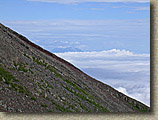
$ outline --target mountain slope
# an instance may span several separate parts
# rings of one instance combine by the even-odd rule
[[[0,107],[1,111],[16,112],[149,112],[149,107],[117,91],[111,87],[90,77],[74,66],[66,61],[47,51],[29,41],[28,39],[23,36],[0,24]]]

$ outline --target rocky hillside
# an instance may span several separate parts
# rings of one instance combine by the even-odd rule
[[[28,39],[23,36],[0,24],[0,110],[8,112],[149,112],[149,108],[143,104],[117,91],[111,87],[96,80],[87,75],[71,64],[66,61],[47,51],[29,41]]]

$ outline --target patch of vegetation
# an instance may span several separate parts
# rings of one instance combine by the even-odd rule
[[[75,88],[76,89],[80,92],[81,92],[86,95],[90,95],[89,94],[84,91],[84,90],[80,88],[75,84],[69,80],[67,79],[61,79],[64,81]],[[88,96],[90,97],[92,96]]]
[[[11,82],[10,85],[11,83],[12,88],[21,93],[24,93],[29,96],[29,92],[25,87],[25,89],[21,86],[15,83]]]
[[[37,68],[35,68],[37,71],[41,72],[43,71],[41,71]]]
[[[18,86],[20,85],[17,86],[20,93],[25,93],[25,91],[22,86]]]
[[[109,112],[109,110],[107,110],[107,109],[103,107],[99,104],[94,101],[94,98],[87,93],[82,89],[77,86],[72,82],[70,80],[64,79],[62,77],[63,82],[64,81],[75,88],[75,89],[84,94],[85,94],[85,96],[81,94],[74,91],[73,92],[71,88],[70,90],[70,88],[66,86],[67,87],[63,87],[66,89],[80,98],[85,101],[87,101],[92,104],[98,108],[100,112]],[[83,109],[89,112],[88,109],[84,108],[86,107],[81,105],[82,109]],[[60,75],[59,75],[60,77],[62,76]]]
[[[33,75],[34,73],[30,68],[29,70]]]
[[[141,106],[142,108],[142,112],[148,112],[148,111],[147,107],[143,106]]]
[[[3,91],[6,89],[2,88]]]
[[[11,83],[12,88],[13,88],[17,91],[18,90],[17,86],[19,86],[15,83]]]
[[[23,55],[28,58],[31,59],[29,56],[24,53]]]
[[[76,111],[74,112],[81,112],[72,105],[69,105],[69,107],[73,109],[74,110]]]
[[[28,74],[25,76],[30,77],[30,75]]]
[[[90,98],[94,99],[92,98],[94,97],[92,97],[82,89],[80,88],[74,83],[67,79],[63,79],[61,75],[54,70],[52,71],[56,74],[54,75],[60,78],[71,86],[73,87],[80,92],[81,92]],[[67,90],[71,92],[73,91],[67,87],[66,88]]]
[[[46,99],[49,101],[50,101],[49,97],[47,95]]]
[[[25,89],[21,86],[17,84],[12,81],[8,81],[7,79],[6,84],[8,84],[12,86],[8,88],[10,89],[13,88],[14,90],[20,93],[21,93],[25,94],[29,96],[29,92],[25,87]]]
[[[72,93],[74,93],[70,88],[66,86],[65,88],[64,86],[65,89]]]
[[[24,93],[28,96],[30,96],[29,92]]]
[[[48,112],[54,112],[52,110],[48,110]]]
[[[29,70],[25,69],[25,66],[18,62],[19,63],[15,63],[14,61],[14,65],[15,67],[19,66],[17,70],[20,71],[27,72]]]
[[[11,84],[11,83],[7,78],[5,81],[6,84]]]
[[[133,101],[132,103],[129,103],[135,111],[141,111],[134,105]]]
[[[59,105],[53,101],[51,101],[53,105],[55,105],[57,110],[61,111],[62,112],[73,112],[67,108],[63,108],[65,107]]]
[[[1,78],[2,76],[5,80],[6,84],[10,84],[12,79],[14,81],[16,82],[19,82],[19,80],[18,80],[12,75],[7,71],[5,70],[0,66],[0,72]]]
[[[16,67],[21,64],[17,63],[14,62],[14,66]]]
[[[23,89],[19,89],[20,94],[21,93],[24,93],[24,90]]]
[[[36,101],[36,98],[35,97],[31,97],[32,100]]]
[[[93,100],[92,100],[87,97],[85,97],[85,96],[75,92],[76,91],[73,91],[69,88],[66,86],[65,89],[66,89],[72,93],[80,98],[85,101],[87,101],[92,104],[98,108],[100,112],[109,112],[109,110],[108,110],[97,103]],[[82,108],[87,111],[88,110],[84,108],[84,105]]]
[[[84,106],[80,104],[80,107],[86,111],[89,112],[91,112],[89,109]]]
[[[46,68],[47,64],[47,63],[42,62],[33,56],[32,59],[33,57],[33,61],[40,65],[45,66]]]
[[[63,79],[61,75],[55,71],[54,70],[55,76],[56,76],[62,79]]]
[[[22,86],[18,86],[19,89],[23,89],[23,87]]]
[[[29,70],[26,70],[23,66],[19,66],[18,70],[20,71],[27,72]]]
[[[43,90],[44,90],[43,86],[44,88],[43,84],[42,86],[39,82],[37,83],[39,87]]]
[[[5,83],[9,85],[11,85],[11,87],[17,91],[19,91],[21,93],[25,93],[25,91],[22,86],[19,85],[13,82],[19,82],[19,80],[18,80],[7,71],[5,70],[0,66],[0,75],[1,77],[0,77],[2,81],[2,77],[5,79]]]
[[[141,109],[137,107],[137,104],[135,107],[133,100],[132,103],[130,103],[128,102],[135,111],[144,112],[148,112],[148,111],[147,107],[146,107],[142,105],[140,105]]]
[[[49,88],[53,88],[52,87],[49,83],[48,86]]]
[[[54,72],[54,69],[49,65],[46,67],[44,68],[50,70],[50,72]]]
[[[66,88],[67,90],[73,93],[77,96],[83,100],[85,100],[94,105],[98,108],[99,108],[99,111],[102,112],[108,112],[110,111],[100,105],[94,101],[94,98],[87,93],[82,89],[77,86],[75,85],[77,84],[75,84],[69,80],[65,79],[67,80],[63,79],[61,80],[63,80],[67,83],[72,86],[80,92],[81,92],[87,96],[85,98],[85,96],[78,93],[74,92],[70,89],[67,87]]]
[[[40,105],[43,107],[49,107],[45,104]]]

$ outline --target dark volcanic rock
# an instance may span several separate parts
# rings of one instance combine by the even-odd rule
[[[28,39],[23,36],[0,24],[0,111],[17,112],[148,112],[150,108],[143,104],[117,91],[111,87],[96,80],[87,75],[71,64],[66,61],[47,51],[29,41]]]

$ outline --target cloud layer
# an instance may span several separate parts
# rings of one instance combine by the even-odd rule
[[[72,63],[91,76],[107,84],[111,85],[111,86],[127,95],[132,97],[148,105],[150,105],[150,55],[148,54],[135,54],[129,51],[123,50],[112,49],[112,50],[103,51],[99,52],[75,52],[57,53],[55,54],[63,58]]]
[[[44,2],[53,3],[68,4],[75,4],[87,2],[140,2],[141,3],[150,2],[150,0],[26,0],[29,1]]]

